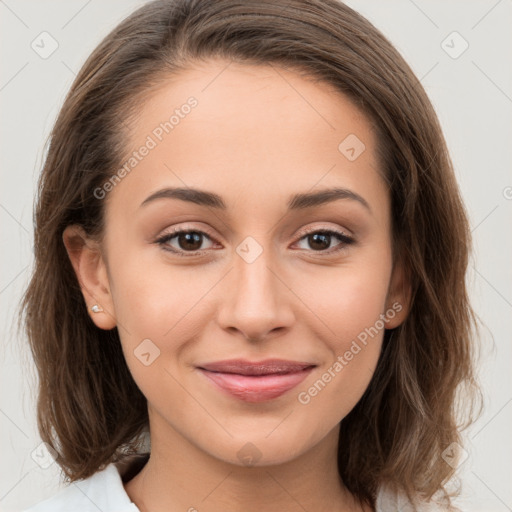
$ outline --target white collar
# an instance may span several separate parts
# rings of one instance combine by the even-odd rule
[[[137,506],[130,499],[124,487],[123,480],[129,480],[138,472],[147,460],[148,454],[127,456],[122,462],[108,464],[102,471],[97,472],[87,479],[75,482],[64,488],[54,496],[24,511],[25,512],[69,512],[69,510],[85,512],[140,512]],[[381,488],[376,501],[376,512],[395,512],[399,510],[405,512],[416,510],[420,512],[432,512],[448,510],[434,503],[419,503],[415,509],[405,497],[386,488]]]
[[[102,470],[97,472],[87,479],[74,482],[62,489],[55,495],[26,510],[25,512],[69,512],[70,510],[78,512],[140,512],[136,505],[130,499],[124,488],[122,477],[124,473],[121,464],[111,463]]]

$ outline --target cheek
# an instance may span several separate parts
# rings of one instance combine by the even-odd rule
[[[298,390],[297,400],[311,418],[322,418],[326,425],[333,425],[339,422],[348,414],[361,398],[368,386],[374,373],[380,354],[384,332],[384,323],[381,317],[384,313],[387,284],[377,273],[369,272],[360,274],[353,268],[349,272],[335,280],[315,280],[317,285],[308,295],[308,301],[315,305],[313,313],[315,317],[316,337],[327,350],[323,364],[312,378]]]
[[[386,252],[380,252],[381,259],[375,258],[362,264],[356,263],[313,275],[301,281],[297,280],[298,295],[305,298],[305,302],[311,312],[307,317],[311,319],[310,329],[314,330],[323,347],[327,347],[328,353],[314,380],[301,388],[298,400],[303,405],[309,405],[319,413],[326,408],[330,409],[334,421],[339,421],[353,408],[366,389],[372,377],[379,358],[385,326],[382,316],[385,312],[387,292],[391,266],[391,261]]]
[[[125,358],[134,378],[143,392],[145,388],[157,384],[162,375],[164,364],[171,370],[181,359],[182,354],[190,344],[197,340],[205,327],[205,323],[211,316],[211,311],[205,311],[208,307],[208,294],[219,278],[213,273],[203,273],[201,278],[194,277],[192,270],[184,267],[172,267],[166,264],[144,261],[140,254],[130,258],[128,251],[121,251],[125,256],[111,259],[120,262],[112,267],[112,282],[116,284],[111,290],[113,298],[116,318]]]
[[[116,318],[127,333],[147,337],[153,336],[158,339],[170,337],[192,310],[195,317],[201,312],[201,300],[215,284],[218,278],[211,273],[202,272],[200,280],[192,267],[167,265],[162,258],[148,257],[144,258],[146,250],[141,252],[130,257],[126,252],[124,257],[117,258],[120,263],[113,268],[112,277],[115,287],[112,291],[115,309]]]
[[[379,317],[385,310],[391,263],[384,255],[380,261],[371,261],[366,264],[354,263],[340,266],[336,268],[326,268],[306,276],[297,276],[292,287],[303,301],[310,314],[309,316],[331,341],[330,346],[338,352],[346,350],[350,340],[355,339],[362,332],[374,326]],[[382,328],[381,321],[377,326]]]
[[[366,345],[358,341],[350,344],[346,351],[341,354],[333,361],[319,371],[308,385],[301,388],[297,395],[297,401],[303,409],[303,413],[307,415],[317,426],[323,424],[332,426],[338,424],[343,418],[347,416],[360,400],[367,388],[372,378],[378,361],[382,338],[381,332],[372,339],[371,344]]]
[[[297,391],[306,392],[308,398],[315,401],[312,407],[332,406],[333,417],[348,413],[366,389],[378,359],[383,329],[376,329],[376,323],[384,308],[391,263],[385,251],[375,251],[379,256],[355,258],[337,266],[295,267],[291,273],[283,269],[285,281],[291,285],[293,295],[286,295],[295,311],[298,327],[305,327],[311,343],[317,347],[323,363],[315,381]],[[164,384],[168,392],[174,389],[179,400],[179,386],[172,380],[172,374],[178,374],[180,361],[185,361],[187,348],[198,342],[221,303],[223,282],[219,280],[225,272],[214,265],[200,272],[192,266],[173,266],[158,258],[145,258],[144,251],[130,251],[125,247],[112,253],[111,265],[115,311],[126,361],[135,380],[143,393],[149,397],[158,396]]]

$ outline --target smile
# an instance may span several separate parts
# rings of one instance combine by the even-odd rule
[[[298,385],[308,376],[316,365],[313,364],[273,359],[260,362],[252,362],[241,360],[222,361],[203,365],[198,368],[216,387],[236,398],[248,402],[262,402],[277,398]]]

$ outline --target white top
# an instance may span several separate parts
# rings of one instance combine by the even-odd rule
[[[56,495],[41,502],[23,512],[98,512],[140,512],[138,508],[130,499],[124,488],[121,474],[125,472],[119,468],[119,464],[112,463],[103,470],[98,472],[86,479],[72,483],[65,488],[60,490]],[[377,497],[376,512],[442,512],[448,510],[433,503],[420,505],[416,509],[404,498],[382,490]]]

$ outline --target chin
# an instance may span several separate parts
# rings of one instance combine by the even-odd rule
[[[304,439],[303,433],[300,439],[294,437],[283,430],[280,435],[274,433],[267,437],[264,435],[255,436],[251,439],[248,435],[237,437],[228,441],[223,445],[217,445],[216,449],[213,453],[210,446],[208,450],[212,456],[230,464],[242,467],[259,467],[274,466],[287,463],[292,461],[315,446],[316,442],[312,442],[311,438],[308,440]]]

